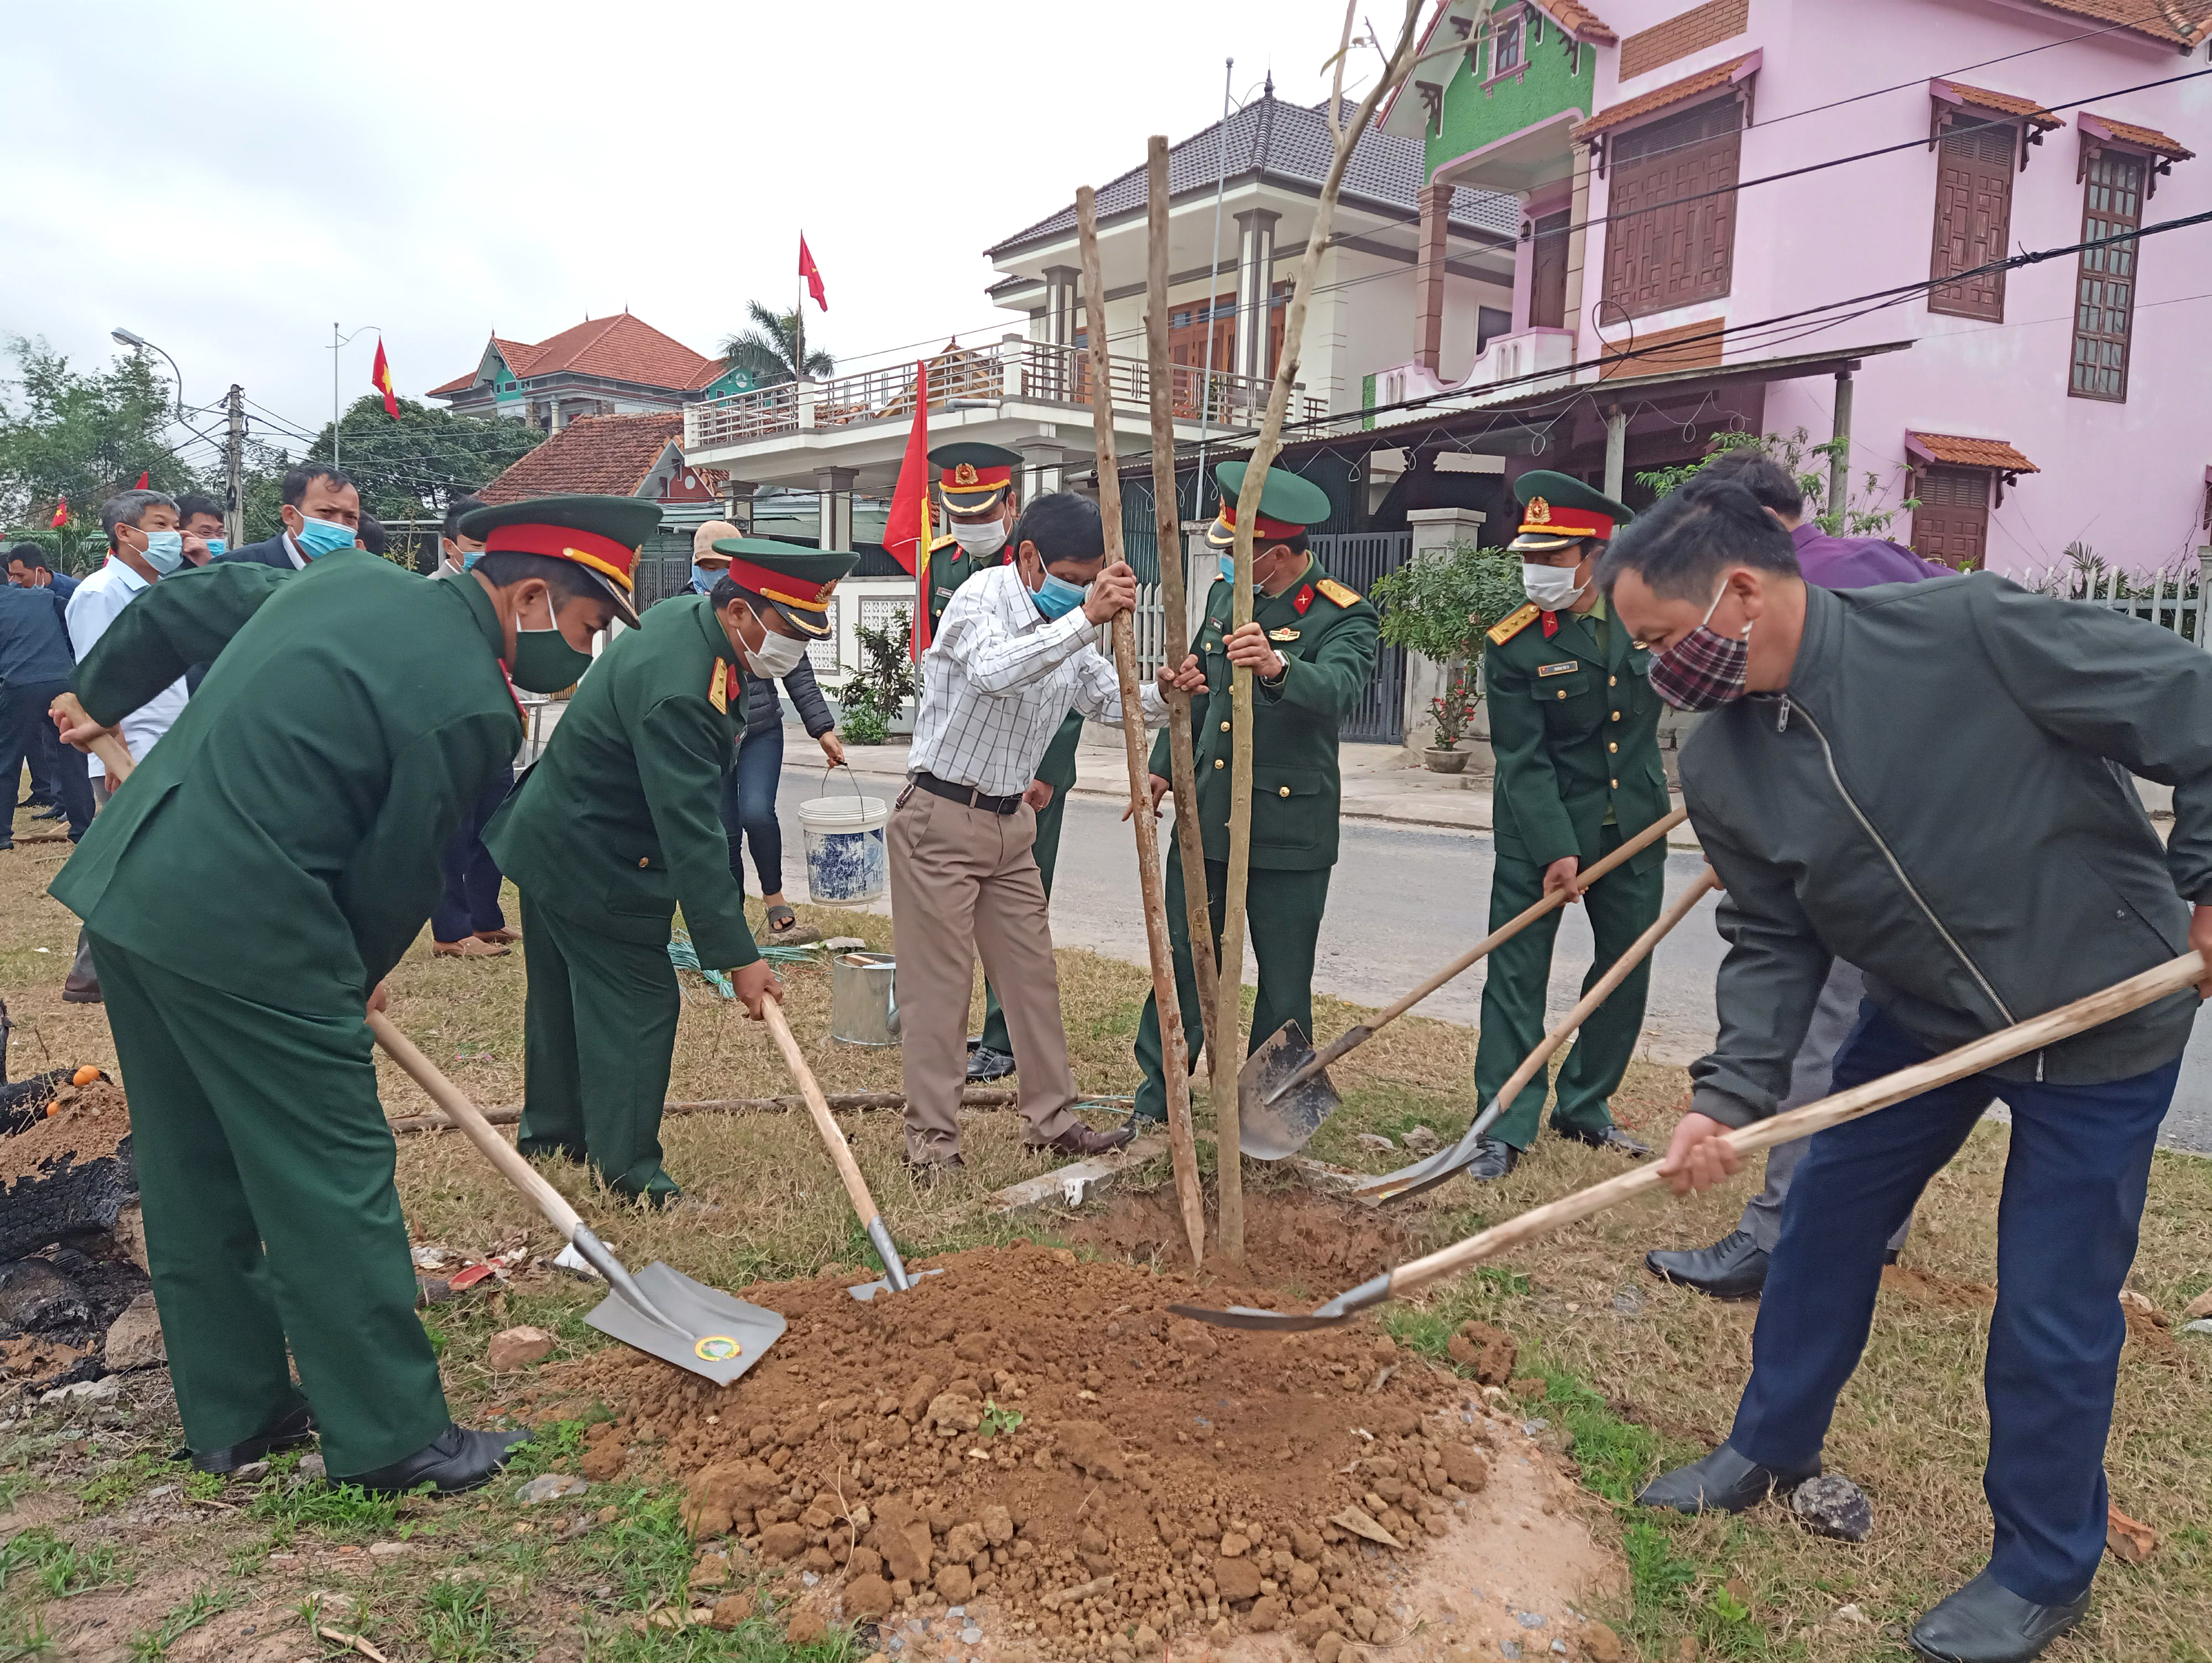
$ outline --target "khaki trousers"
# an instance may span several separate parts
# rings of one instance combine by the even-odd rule
[[[1019,1102],[1032,1146],[1050,1142],[1079,1123],[1071,1108],[1076,1096],[1060,1011],[1044,889],[1033,853],[1036,816],[1027,806],[1000,816],[908,786],[890,819],[887,840],[906,1097],[906,1153],[911,1162],[945,1162],[957,1153],[957,1107],[965,1082],[967,1019],[975,960],[1000,995],[1018,1071]]]

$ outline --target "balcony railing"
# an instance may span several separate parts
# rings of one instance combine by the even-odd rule
[[[1374,408],[1385,410],[1414,398],[1447,398],[1450,394],[1476,394],[1492,386],[1504,386],[1515,393],[1534,392],[1568,384],[1572,379],[1577,337],[1573,331],[1535,325],[1522,332],[1493,337],[1475,360],[1465,379],[1455,385],[1444,384],[1419,361],[1403,364],[1376,373]]]
[[[915,375],[910,363],[814,382],[787,383],[685,407],[685,450],[740,444],[793,432],[912,419]],[[1013,401],[1087,407],[1092,400],[1088,349],[1011,339],[975,349],[959,348],[929,360],[929,408],[938,411],[954,403]],[[1171,404],[1176,421],[1230,428],[1258,426],[1272,382],[1194,365],[1170,367]],[[1109,393],[1115,407],[1139,414],[1150,410],[1149,366],[1140,358],[1109,358]],[[1324,401],[1293,393],[1288,421],[1313,420],[1327,415]]]

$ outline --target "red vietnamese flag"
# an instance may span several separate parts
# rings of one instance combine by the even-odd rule
[[[372,371],[372,385],[381,392],[386,413],[390,419],[398,420],[399,412],[396,394],[383,343],[380,336],[376,348]]]
[[[827,311],[825,291],[822,276],[811,254],[802,232],[799,243],[799,275],[806,281],[811,297],[821,310]]]
[[[933,531],[927,419],[928,398],[927,360],[917,361],[914,418],[887,519],[884,547],[916,580],[915,604],[910,640],[910,653],[917,662],[930,643],[929,598],[930,595],[929,550]]]
[[[69,515],[65,497],[58,499],[50,523],[51,527],[58,528],[63,526],[68,522]]]
[[[136,485],[135,489],[141,490],[149,489],[149,470],[142,470]]]

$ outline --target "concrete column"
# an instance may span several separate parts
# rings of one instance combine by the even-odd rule
[[[1591,169],[1589,146],[1576,145],[1574,170],[1569,208],[1571,215],[1567,252],[1567,268],[1564,309],[1565,327],[1578,331],[1584,312],[1585,269],[1588,254],[1588,240],[1585,222],[1589,214]]]
[[[754,501],[759,488],[757,483],[732,479],[726,482],[724,489],[723,516],[749,536],[751,531]]]
[[[1843,516],[1847,507],[1849,493],[1849,467],[1855,380],[1850,371],[1843,369],[1835,375],[1832,438],[1835,447],[1830,458],[1830,478],[1826,513],[1832,517],[1837,536],[1844,533]]]
[[[1265,380],[1273,367],[1267,361],[1269,305],[1272,295],[1275,232],[1279,215],[1270,210],[1255,209],[1236,215],[1238,233],[1237,343],[1235,370],[1237,374]]]
[[[1072,266],[1047,267],[1042,274],[1046,288],[1045,338],[1050,344],[1071,345],[1074,337],[1079,270]]]
[[[1604,493],[1617,501],[1620,499],[1625,480],[1625,453],[1628,416],[1616,405],[1609,407],[1607,416],[1607,440]]]
[[[853,546],[853,488],[857,471],[852,468],[830,467],[815,469],[819,503],[819,532],[817,546],[825,550],[849,551]]]
[[[1460,507],[1408,510],[1407,519],[1412,538],[1411,560],[1437,558],[1457,544],[1478,544],[1485,513]],[[1408,761],[1415,761],[1433,737],[1433,724],[1430,715],[1430,701],[1443,691],[1449,668],[1417,654],[1407,654],[1403,727]],[[1471,738],[1487,736],[1479,706],[1468,733]],[[1487,759],[1482,744],[1469,747]]]
[[[1182,640],[1185,646],[1194,638],[1206,615],[1209,592],[1218,574],[1218,552],[1206,544],[1203,536],[1212,523],[1212,519],[1181,521],[1185,556],[1187,615]]]
[[[1440,375],[1441,344],[1444,305],[1449,215],[1454,188],[1450,184],[1430,184],[1419,194],[1419,222],[1416,271],[1415,360],[1432,375]]]
[[[1066,475],[1064,449],[1054,444],[1019,444],[1018,447],[1024,458],[1021,472],[1019,501],[1024,505],[1035,501],[1038,496],[1063,489]]]

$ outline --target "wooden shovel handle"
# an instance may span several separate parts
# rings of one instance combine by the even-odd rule
[[[1911,1067],[1725,1134],[1727,1143],[1741,1155],[1788,1142],[1848,1121],[2054,1043],[2187,988],[2206,974],[2203,956],[2194,951],[2042,1016],[2022,1022]],[[1390,1296],[1398,1297],[1637,1196],[1666,1185],[1656,1160],[1395,1268],[1388,1279]]]
[[[828,1103],[794,1037],[777,999],[771,996],[763,1000],[763,1017],[782,1057],[787,1071],[799,1089],[817,1132],[829,1150],[851,1202],[864,1227],[879,1217],[878,1210],[845,1138],[833,1117]]]
[[[112,782],[118,785],[133,771],[136,764],[126,745],[116,734],[103,732],[95,736],[88,745],[92,754],[101,762]],[[54,700],[49,708],[49,715],[58,710],[74,722],[91,720],[74,693],[65,691]]]
[[[443,1074],[383,1012],[371,1011],[366,1020],[379,1045],[417,1083],[511,1184],[532,1200],[563,1237],[573,1240],[581,1221],[574,1208],[489,1122],[469,1098]]]

